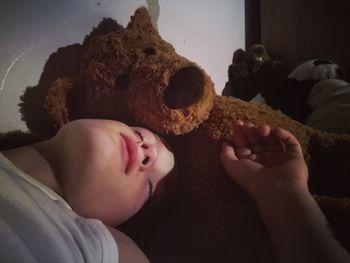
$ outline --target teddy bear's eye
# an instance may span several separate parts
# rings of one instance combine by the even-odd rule
[[[194,66],[191,66],[180,69],[173,74],[170,79],[169,84],[164,93],[164,101],[167,106],[172,109],[179,109],[187,107],[192,105],[199,101],[203,97],[204,89],[204,85],[203,74],[201,70]]]
[[[156,53],[156,51],[154,47],[148,47],[144,49],[143,50],[143,51],[146,56],[155,55]]]
[[[141,142],[144,140],[144,139],[140,131],[136,130],[134,130],[134,133],[139,137]]]

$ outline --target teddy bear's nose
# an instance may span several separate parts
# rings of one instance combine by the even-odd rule
[[[194,66],[190,66],[181,69],[176,72],[171,76],[168,87],[166,89],[164,95],[164,101],[167,106],[172,109],[178,109],[185,108],[194,104],[199,101],[202,97],[204,92],[204,85],[203,74],[201,70]]]

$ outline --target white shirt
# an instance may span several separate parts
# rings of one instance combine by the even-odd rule
[[[0,261],[4,263],[27,262],[59,263],[98,262],[118,262],[118,250],[114,239],[107,228],[98,220],[81,217],[74,212],[66,201],[49,188],[26,174],[15,166],[0,153]]]

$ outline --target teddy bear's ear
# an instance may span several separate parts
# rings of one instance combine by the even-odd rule
[[[50,115],[52,119],[55,130],[57,130],[66,123],[72,120],[69,111],[67,101],[68,93],[72,88],[74,84],[73,80],[66,78],[59,78],[54,81],[52,85],[48,91],[47,97],[45,98],[45,102],[44,106]]]
[[[178,135],[190,132],[207,119],[214,102],[215,92],[213,83],[205,71],[194,63],[177,54],[173,46],[162,39],[153,25],[149,14],[146,8],[138,8],[132,18],[126,29],[124,41],[128,40],[128,47],[133,48],[139,56],[137,62],[132,64],[133,69],[129,74],[129,79],[127,91],[127,102],[129,110],[133,115],[138,124],[150,128],[159,133],[164,134],[171,134]]]
[[[146,7],[141,7],[136,10],[133,16],[132,15],[130,21],[128,24],[126,29],[129,30],[133,31],[142,32],[146,34],[157,34],[157,32],[152,23],[151,18]]]

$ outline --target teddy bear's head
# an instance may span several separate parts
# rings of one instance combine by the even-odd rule
[[[203,120],[207,119],[209,112],[212,107],[215,93],[212,81],[202,68],[187,59],[177,54],[173,46],[162,39],[152,24],[149,14],[145,8],[138,8],[126,28],[97,37],[87,44],[86,51],[81,62],[80,73],[76,80],[61,78],[54,82],[49,91],[46,103],[46,108],[59,126],[73,119],[80,118],[104,118],[120,120],[127,123],[142,125],[164,134],[183,134],[189,132],[200,124]]]

